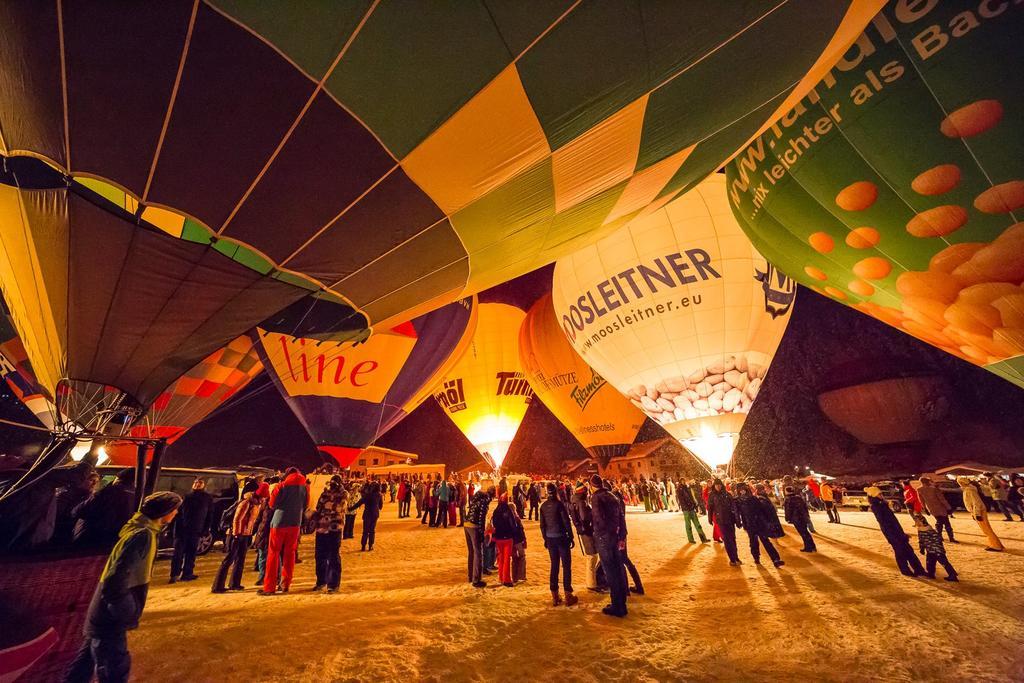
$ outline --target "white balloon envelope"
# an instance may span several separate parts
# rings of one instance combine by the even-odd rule
[[[680,198],[638,219],[602,240],[556,262],[552,300],[563,331],[579,354],[630,400],[712,468],[728,463],[745,418],[757,394],[789,319],[795,297],[795,283],[771,266],[754,248],[733,217],[727,198],[724,176],[717,173]]]

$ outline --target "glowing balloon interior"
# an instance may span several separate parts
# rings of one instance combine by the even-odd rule
[[[565,335],[583,359],[681,442],[694,439],[695,452],[709,460],[721,460],[739,433],[785,329],[795,298],[795,284],[764,260],[745,237],[730,210],[723,175],[715,174],[685,195],[589,247],[557,262],[553,290],[554,309]],[[726,440],[709,441],[708,435],[732,435]]]
[[[444,377],[434,397],[456,425],[494,470],[500,469],[533,396],[533,392],[522,371],[519,358],[518,336],[525,314],[521,309],[506,304],[489,303],[479,305],[477,328],[472,341],[464,356],[450,373]]]

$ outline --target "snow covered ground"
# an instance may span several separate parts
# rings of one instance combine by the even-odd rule
[[[647,596],[630,598],[628,617],[622,621],[600,614],[607,598],[584,589],[582,562],[573,564],[579,606],[551,608],[547,579],[548,563],[536,522],[528,522],[528,581],[512,589],[494,586],[479,591],[465,583],[466,548],[462,529],[430,529],[413,521],[395,520],[396,506],[389,503],[379,526],[375,551],[363,554],[352,541],[344,541],[342,590],[336,595],[308,593],[313,584],[312,537],[304,537],[291,595],[257,597],[253,572],[245,575],[246,592],[214,596],[209,591],[219,552],[200,559],[197,582],[166,585],[168,562],[158,561],[142,628],[129,635],[134,681],[369,681],[558,680],[562,681],[771,680],[814,679],[832,681],[1001,681],[1024,680],[1024,523],[993,521],[1008,550],[1001,554],[984,552],[979,529],[963,514],[952,522],[961,544],[947,546],[962,583],[901,577],[871,514],[843,511],[843,525],[827,524],[823,514],[815,515],[819,553],[805,556],[791,527],[780,544],[785,567],[754,566],[739,531],[742,567],[731,568],[720,545],[687,545],[680,514],[630,513],[630,554],[644,579]]]

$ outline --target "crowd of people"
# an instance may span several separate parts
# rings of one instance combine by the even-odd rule
[[[628,554],[627,510],[680,513],[680,540],[720,545],[732,566],[742,565],[736,534],[745,532],[749,558],[760,565],[763,553],[776,568],[786,565],[774,541],[784,536],[783,522],[792,526],[802,542],[801,553],[817,553],[812,512],[825,512],[829,523],[842,524],[839,510],[847,490],[828,479],[788,477],[772,480],[715,478],[703,481],[670,477],[613,481],[597,475],[536,481],[411,475],[378,481],[349,479],[330,473],[317,500],[310,499],[310,480],[295,467],[277,475],[250,477],[241,482],[238,500],[223,514],[226,533],[223,558],[211,581],[214,594],[245,590],[242,580],[253,548],[259,596],[290,592],[304,530],[314,538],[315,592],[338,593],[342,581],[341,541],[355,538],[356,517],[361,513],[360,552],[372,552],[376,539],[376,526],[387,501],[397,504],[397,519],[414,519],[432,528],[463,527],[467,549],[467,582],[477,588],[487,587],[487,577],[496,574],[498,584],[511,589],[526,579],[527,545],[534,532],[547,551],[552,606],[578,604],[573,584],[573,550],[582,552],[586,590],[609,595],[604,614],[626,617],[630,595],[645,595],[640,573]],[[53,543],[94,544],[112,549],[88,611],[84,642],[66,680],[88,680],[94,670],[126,674],[131,664],[124,633],[136,626],[144,606],[159,533],[170,523],[174,543],[168,582],[194,581],[198,539],[216,522],[205,480],[198,476],[186,496],[161,491],[146,498],[138,512],[134,511],[133,471],[124,469],[109,485],[96,490],[98,478],[89,465],[79,464],[68,484],[54,491]],[[892,487],[866,486],[867,504],[903,575],[935,578],[938,565],[944,568],[947,582],[960,580],[945,550],[945,542],[957,543],[950,520],[954,507],[934,477],[923,476]],[[989,474],[956,479],[964,506],[984,534],[989,552],[1004,550],[988,515],[1024,521],[1024,478]],[[893,507],[909,513],[916,539],[909,536]],[[529,533],[526,523],[537,520],[537,530]]]

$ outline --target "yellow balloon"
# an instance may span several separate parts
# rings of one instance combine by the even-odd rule
[[[644,421],[644,415],[580,357],[568,342],[557,321],[550,295],[545,295],[531,307],[519,331],[519,355],[527,379],[536,395],[555,416],[603,466],[613,457],[625,454]]]
[[[520,367],[518,347],[518,333],[526,314],[521,309],[505,304],[489,303],[479,305],[476,331],[466,353],[435,390],[434,397],[456,425],[493,469],[499,470],[534,395]]]
[[[785,329],[795,296],[795,284],[765,261],[746,238],[732,214],[727,198],[724,176],[716,173],[685,195],[556,264],[553,287],[554,312],[564,332],[581,357],[641,409],[711,467],[729,463],[735,443]]]

